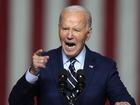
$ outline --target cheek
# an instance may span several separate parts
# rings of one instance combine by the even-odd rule
[[[82,44],[85,43],[86,39],[87,41],[87,37],[83,36],[81,37],[79,37],[77,38],[78,42]]]
[[[67,32],[61,30],[59,33],[59,36],[62,38],[66,37],[67,33]]]
[[[65,34],[61,32],[60,31],[59,36],[60,40],[64,40],[65,36]]]

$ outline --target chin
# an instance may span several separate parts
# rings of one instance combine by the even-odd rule
[[[69,48],[66,46],[62,46],[65,54],[69,57],[75,57],[76,56],[78,51],[77,52],[77,47],[76,46],[73,48]]]
[[[64,51],[67,56],[70,57],[75,57],[76,56],[75,52],[65,51]]]

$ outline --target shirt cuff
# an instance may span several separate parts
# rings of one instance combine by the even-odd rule
[[[38,80],[38,76],[34,75],[29,72],[29,69],[28,69],[25,75],[25,78],[29,83],[33,84]]]

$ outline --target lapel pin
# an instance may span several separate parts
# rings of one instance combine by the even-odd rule
[[[93,65],[89,65],[89,68],[94,68],[94,66]]]

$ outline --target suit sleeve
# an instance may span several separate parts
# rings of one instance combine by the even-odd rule
[[[17,83],[13,88],[9,96],[9,100],[7,101],[9,101],[9,105],[34,105],[34,96],[36,95],[37,91],[37,86],[38,88],[37,84],[31,84],[26,81],[25,76],[25,74]]]
[[[107,92],[108,97],[110,101],[111,105],[114,105],[115,102],[119,102],[124,101],[128,102],[132,105],[136,105],[135,101],[134,100],[128,92],[126,88],[120,79],[117,69],[116,65],[117,64],[113,63],[111,68],[110,69],[109,73],[108,73]]]

